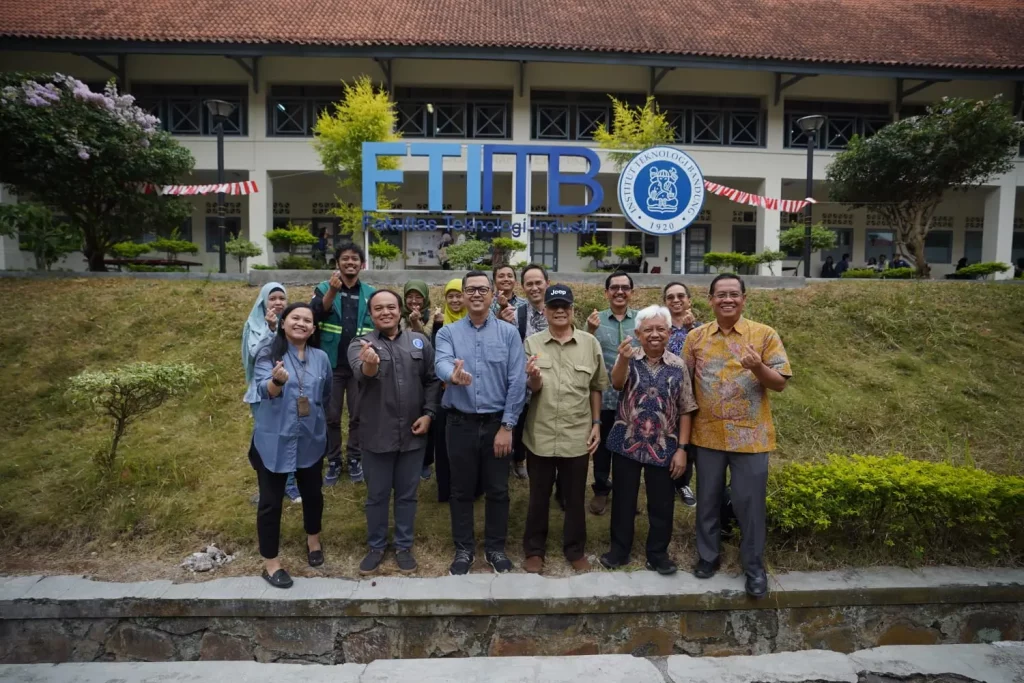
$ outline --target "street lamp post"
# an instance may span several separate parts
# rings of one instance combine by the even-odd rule
[[[807,152],[806,197],[810,199],[813,195],[813,154],[818,134],[826,119],[820,115],[812,115],[803,117],[797,120],[797,124],[807,137]],[[811,270],[810,263],[812,240],[812,208],[813,204],[809,202],[805,208],[805,234],[803,254],[804,268],[805,279],[811,277]]]
[[[224,184],[224,122],[231,116],[235,109],[234,104],[221,100],[207,100],[206,105],[215,127],[217,138],[217,184]],[[225,218],[225,196],[224,192],[217,192],[217,206],[219,237],[219,273],[226,273]]]

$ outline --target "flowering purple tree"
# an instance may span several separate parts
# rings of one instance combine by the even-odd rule
[[[190,152],[159,127],[159,120],[135,105],[131,95],[119,95],[111,82],[102,93],[93,92],[82,82],[62,74],[42,75],[0,74],[0,180],[22,199],[40,203],[67,217],[68,223],[82,234],[83,251],[91,271],[104,271],[104,256],[113,244],[141,236],[144,232],[169,230],[179,225],[189,214],[189,206],[184,199],[141,193],[139,183],[173,184],[189,173],[195,163]]]

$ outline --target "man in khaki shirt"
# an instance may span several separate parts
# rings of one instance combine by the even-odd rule
[[[545,292],[545,313],[549,329],[526,338],[528,388],[532,393],[523,438],[527,453],[530,495],[524,538],[525,570],[537,574],[543,569],[548,527],[549,507],[553,484],[557,478],[565,503],[563,549],[567,559],[576,571],[586,571],[591,567],[584,553],[586,538],[585,500],[590,459],[600,443],[600,416],[602,392],[609,384],[600,344],[594,336],[573,327],[573,292],[566,285],[551,285]]]

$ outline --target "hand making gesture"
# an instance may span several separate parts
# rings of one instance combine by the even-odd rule
[[[748,343],[742,346],[741,349],[740,361],[742,366],[746,369],[753,370],[761,365],[762,363],[761,355],[757,352],[753,346]]]
[[[272,371],[272,378],[274,382],[280,386],[283,386],[289,379],[289,374],[284,365],[283,360],[276,363]]]
[[[500,319],[511,324],[516,324],[516,317],[517,313],[516,309],[510,306],[506,306],[501,309],[499,315]]]
[[[595,308],[586,320],[589,334],[594,334],[600,326],[600,321],[599,312]]]
[[[380,358],[373,346],[367,341],[360,339],[362,347],[358,358],[362,361],[362,370],[364,375],[371,377],[377,374],[379,367]]]
[[[508,299],[503,293],[499,293],[498,298],[498,302],[501,310],[506,309],[509,305]]]
[[[444,318],[442,308],[438,306],[434,308],[433,314],[433,318],[435,323],[443,323]]]
[[[336,292],[340,291],[343,285],[340,270],[335,270],[332,274],[329,280],[329,285],[330,289]]]
[[[626,361],[632,360],[634,354],[632,345],[633,337],[628,335],[618,346],[618,353],[619,357]]]
[[[455,359],[454,368],[450,380],[451,384],[459,386],[467,386],[471,384],[473,378],[471,374],[464,370],[464,361],[461,359]]]
[[[269,328],[272,332],[276,332],[277,325],[278,321],[278,317],[276,313],[272,311],[268,311],[265,317],[267,323]]]

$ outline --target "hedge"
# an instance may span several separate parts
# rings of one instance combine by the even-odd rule
[[[998,475],[976,468],[908,459],[900,455],[885,457],[863,456],[830,456],[826,463],[814,464],[791,463],[772,470],[769,477],[768,526],[773,543],[796,541],[817,546],[828,545],[911,560],[948,562],[951,554],[993,557],[1004,553],[1020,554],[1024,549],[1024,477]]]

